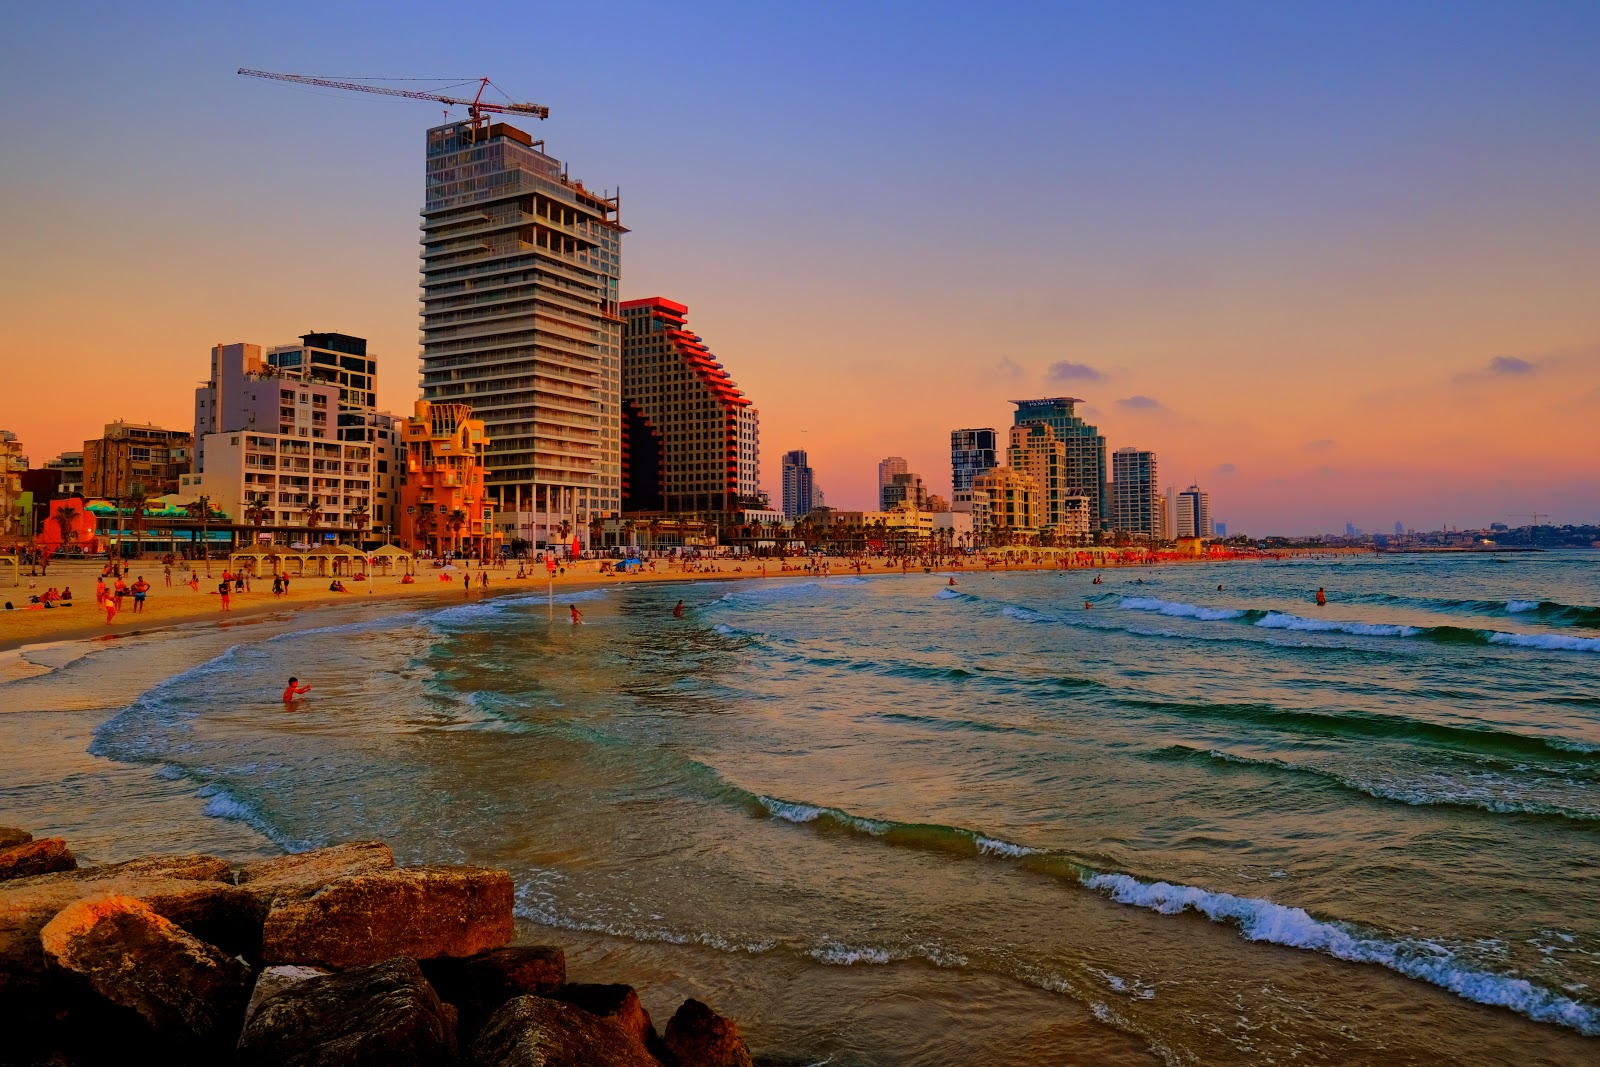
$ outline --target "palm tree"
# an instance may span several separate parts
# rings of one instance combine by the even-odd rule
[[[435,505],[429,504],[423,504],[421,513],[418,517],[416,525],[421,535],[421,539],[425,547],[434,539],[438,521],[438,516],[435,510]],[[438,548],[435,540],[433,551],[437,554]]]
[[[81,513],[78,509],[69,505],[62,505],[51,519],[58,527],[63,547],[71,541],[76,541],[77,533],[74,524]]]
[[[132,515],[132,526],[134,533],[135,548],[134,557],[139,558],[141,554],[143,526],[149,499],[149,495],[143,483],[132,483],[125,500]]]
[[[323,508],[315,496],[309,498],[309,502],[302,508],[302,513],[305,517],[308,531],[314,531],[321,520],[323,513]]]
[[[261,529],[270,514],[269,507],[270,497],[265,493],[251,493],[248,497],[243,516],[255,527],[256,532],[254,543],[259,545]]]
[[[569,539],[572,533],[573,528],[572,524],[569,520],[563,519],[558,525],[557,529],[562,543],[570,548],[570,543]]]
[[[208,521],[212,506],[208,495],[200,495],[184,508],[191,518],[198,517],[201,522],[201,550],[205,563],[207,578],[211,575],[209,568],[209,554]]]
[[[447,526],[454,532],[456,541],[455,552],[457,556],[461,556],[461,530],[467,525],[468,517],[466,510],[458,508],[451,511],[447,518]]]
[[[348,514],[348,519],[357,528],[356,547],[360,549],[363,538],[363,532],[369,521],[369,504],[363,503],[352,508]]]

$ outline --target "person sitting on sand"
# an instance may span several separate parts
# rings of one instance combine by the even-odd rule
[[[297,677],[291,676],[282,695],[285,706],[293,703],[297,697],[312,690],[310,685],[299,685]]]
[[[72,593],[69,587],[64,587],[61,594],[61,600],[66,601],[72,601]]]
[[[347,591],[340,580],[336,579],[330,582],[329,591],[342,593]]]
[[[400,584],[414,584],[414,577],[410,574],[404,574],[400,580]]]

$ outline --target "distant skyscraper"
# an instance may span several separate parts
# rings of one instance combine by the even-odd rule
[[[1130,447],[1120,449],[1112,454],[1111,507],[1111,525],[1113,529],[1144,535],[1153,540],[1166,539],[1166,506],[1159,487],[1158,461],[1155,453]]]
[[[623,364],[622,385],[627,475],[624,481],[623,509],[629,511],[664,511],[674,514],[728,514],[736,510],[754,481],[743,476],[756,467],[757,425],[753,407],[703,342],[684,325],[688,306],[659,297],[623,302]]]
[[[1107,467],[1106,441],[1096,428],[1075,414],[1075,405],[1084,401],[1066,396],[1013,402],[1017,407],[1013,425],[1022,426],[1032,422],[1039,422],[1049,426],[1058,440],[1067,446],[1065,477],[1070,486],[1088,498],[1090,505],[1090,530],[1108,529],[1110,517],[1106,499]]]
[[[1188,489],[1176,494],[1176,523],[1175,538],[1209,537],[1215,536],[1209,502],[1209,494],[1192,484]]]
[[[1404,529],[1403,524],[1399,521],[1394,522],[1394,536],[1404,536]]]
[[[1007,457],[1009,467],[1031,479],[1036,487],[1035,506],[1035,524],[1039,533],[1065,540],[1082,541],[1093,529],[1088,497],[1072,485],[1067,476],[1069,468],[1066,444],[1056,439],[1053,429],[1042,421],[1011,427]]]
[[[1225,538],[1227,535],[1227,524],[1219,521],[1214,523],[1215,536],[1219,538]]]
[[[879,508],[886,511],[889,506],[885,501],[885,489],[892,484],[895,476],[907,474],[910,470],[906,458],[895,456],[888,456],[878,464]]]
[[[972,486],[974,477],[997,466],[997,433],[993,427],[951,430],[952,482],[952,510],[959,512],[971,512],[973,500]]]
[[[1345,537],[1353,537],[1358,536],[1359,531],[1352,522],[1347,521],[1345,525]]]
[[[803,450],[793,450],[785,453],[782,459],[782,508],[785,519],[792,521],[802,518],[816,508],[814,472],[808,463],[807,453]]]
[[[480,127],[462,120],[427,130],[426,185],[422,227],[422,393],[425,400],[468,404],[485,426],[487,494],[503,510],[532,510],[562,516],[586,530],[585,519],[614,514],[621,508],[621,346],[618,290],[621,235],[618,200],[589,190],[524,132],[502,123]]]

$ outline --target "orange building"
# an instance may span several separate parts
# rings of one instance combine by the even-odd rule
[[[418,399],[413,415],[405,421],[404,432],[408,472],[401,493],[403,542],[414,550],[430,549],[438,555],[451,550],[459,555],[486,556],[490,551],[490,505],[484,491],[484,422],[473,417],[470,405]]]

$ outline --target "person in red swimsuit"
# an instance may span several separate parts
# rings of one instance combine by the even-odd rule
[[[312,686],[307,685],[298,685],[298,677],[291,677],[282,695],[285,705],[292,704],[299,695],[309,692]]]

